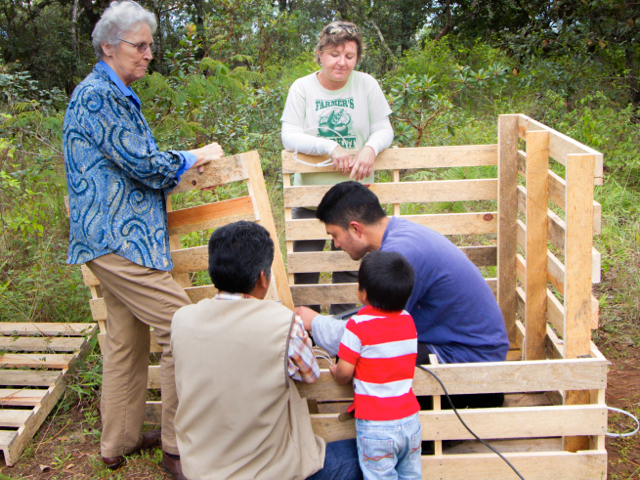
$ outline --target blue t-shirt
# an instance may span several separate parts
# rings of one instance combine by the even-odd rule
[[[477,267],[468,259],[466,255],[444,236],[428,228],[398,217],[391,217],[383,237],[380,250],[397,252],[405,256],[415,271],[415,286],[405,308],[413,317],[418,334],[418,341],[429,345],[430,350],[444,363],[504,361],[510,345],[500,309],[490,288]]]

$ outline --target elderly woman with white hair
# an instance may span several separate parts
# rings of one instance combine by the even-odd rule
[[[177,479],[183,478],[173,423],[177,404],[173,359],[169,345],[171,320],[175,311],[191,301],[168,272],[172,269],[166,213],[166,194],[176,186],[185,171],[223,157],[223,151],[216,142],[190,151],[160,150],[142,113],[140,101],[131,88],[132,83],[144,77],[154,52],[153,36],[157,23],[154,15],[133,1],[112,2],[92,31],[93,45],[99,61],[91,72],[75,89],[65,116],[63,131],[64,153],[68,184],[70,215],[70,236],[67,264],[85,263],[98,279],[107,309],[107,327],[104,345],[101,454],[106,467],[116,470],[124,461],[124,455],[155,446],[162,440],[163,466]],[[144,418],[150,343],[150,325],[161,348],[162,429],[141,433]]]

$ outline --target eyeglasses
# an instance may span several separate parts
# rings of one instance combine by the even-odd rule
[[[137,48],[138,53],[144,53],[148,49],[150,49],[151,53],[155,53],[156,49],[156,45],[154,44],[147,44],[145,43],[135,44],[126,40],[118,38],[118,40],[129,44]]]
[[[343,30],[350,34],[350,35],[354,35],[359,33],[359,29],[355,25],[343,24],[339,24],[337,25],[332,25],[328,27],[325,31],[326,34],[330,34],[337,33]]]

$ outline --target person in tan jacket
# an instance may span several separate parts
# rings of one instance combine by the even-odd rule
[[[264,300],[269,286],[274,250],[274,244],[267,230],[255,223],[242,221],[218,228],[209,240],[209,274],[218,291],[216,296],[182,308],[175,313],[171,329],[171,346],[176,367],[176,383],[179,402],[175,422],[178,447],[185,476],[190,480],[275,480],[293,480],[309,478],[315,480],[361,480],[355,439],[328,443],[314,434],[306,401],[300,397],[292,379],[313,382],[320,375],[311,342],[298,316],[277,302]]]

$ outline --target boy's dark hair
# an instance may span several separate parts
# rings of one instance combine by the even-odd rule
[[[368,302],[375,308],[391,311],[399,311],[404,309],[407,301],[411,295],[414,284],[414,270],[404,256],[396,252],[378,251],[369,252],[362,260],[358,274],[359,289],[366,291]]]
[[[355,181],[349,181],[336,184],[325,194],[316,211],[316,218],[326,224],[336,225],[340,227],[344,230],[347,230],[351,221],[357,221],[366,225],[372,225],[377,223],[385,217],[386,213],[382,208],[376,195],[365,186]]]
[[[274,256],[274,243],[270,237],[269,232],[263,227],[255,223],[246,221],[238,221],[222,227],[214,231],[210,238],[208,246],[209,258],[209,274],[214,285],[220,290],[235,293],[242,293],[249,294],[254,288],[262,271],[269,277]]]

